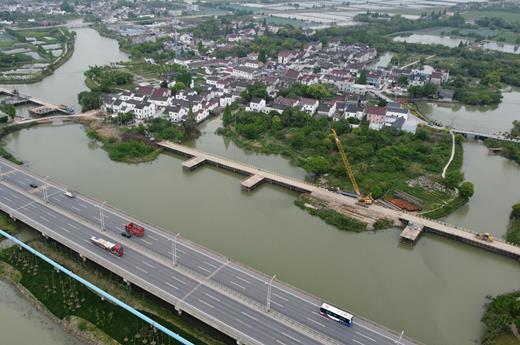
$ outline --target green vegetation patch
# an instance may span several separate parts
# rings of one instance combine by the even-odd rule
[[[111,303],[102,300],[99,296],[71,278],[62,273],[57,273],[50,265],[26,251],[20,251],[16,246],[1,251],[0,259],[22,273],[20,283],[54,315],[60,319],[66,319],[72,316],[88,321],[78,325],[80,331],[89,331],[89,322],[121,344],[178,344],[178,342],[153,328],[125,310]],[[141,311],[145,314],[174,332],[197,344],[215,344],[219,342],[203,341],[201,337],[196,338],[186,331],[186,323],[173,312],[169,313],[168,319],[182,324],[183,328],[179,328],[173,323],[150,312]],[[49,248],[47,243],[37,241],[32,244],[40,250],[44,248],[61,257],[63,261],[71,262],[75,265],[95,265],[81,263],[79,257],[74,253],[56,246]],[[119,291],[113,291],[119,294],[124,290],[124,295],[137,303],[142,303],[143,298],[130,291],[123,285],[112,284]],[[105,282],[112,280],[109,276],[102,273],[101,280]],[[96,279],[100,279],[99,271],[96,275]],[[87,268],[91,272],[93,267]]]
[[[482,320],[485,325],[485,332],[482,338],[482,344],[485,345],[516,344],[520,343],[520,339],[515,336],[512,330],[512,326],[520,330],[520,291],[509,293],[497,296],[491,299],[491,301],[487,307]],[[508,342],[516,339],[516,342]],[[501,340],[500,344],[497,340]]]
[[[315,176],[314,180],[329,187],[338,187],[343,190],[353,190],[345,168],[341,160],[331,129],[335,129],[353,168],[357,181],[364,193],[372,193],[375,198],[400,190],[413,191],[406,183],[409,179],[425,175],[431,176],[440,182],[440,175],[451,154],[452,141],[450,133],[420,127],[415,134],[388,129],[372,130],[363,122],[355,129],[347,120],[333,121],[326,118],[315,119],[295,108],[286,110],[281,114],[260,114],[241,111],[232,112],[228,107],[224,112],[223,119],[224,128],[218,132],[229,137],[245,148],[266,153],[281,154],[289,157],[296,164]],[[440,195],[434,191],[427,191],[422,189],[422,197],[426,199],[440,197],[446,200],[446,195]]]
[[[512,210],[510,214],[510,223],[508,231],[506,235],[506,239],[507,241],[512,243],[519,244],[520,246],[520,203],[513,205]]]
[[[326,223],[334,226],[341,230],[359,232],[366,230],[367,226],[366,224],[358,220],[346,216],[334,210],[326,208],[324,204],[306,195],[302,195],[294,201],[295,205],[305,210],[310,214],[314,216],[317,216],[326,222]]]

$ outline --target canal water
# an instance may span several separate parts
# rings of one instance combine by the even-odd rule
[[[183,172],[181,158],[163,153],[154,162],[135,165],[112,162],[98,144],[89,142],[81,125],[48,125],[21,130],[4,138],[5,148],[24,161],[34,171],[113,205],[170,231],[179,231],[186,237],[268,274],[276,274],[280,279],[396,330],[404,330],[406,334],[431,345],[471,345],[479,338],[482,330],[480,319],[486,295],[494,295],[517,289],[520,285],[519,264],[511,260],[433,235],[425,235],[414,248],[399,246],[399,231],[395,229],[359,234],[340,231],[294,206],[295,194],[271,185],[265,185],[250,193],[240,191],[240,176],[205,166],[193,172]],[[292,165],[285,158],[247,152],[214,133],[221,123],[220,119],[213,119],[203,126],[203,135],[191,144],[200,149],[299,178],[305,177],[305,171]],[[520,175],[520,169],[514,165],[504,168],[504,158],[490,157],[476,144],[476,150],[467,149],[464,168],[469,179],[475,179],[477,192],[482,182],[469,174],[494,174],[488,179],[500,177],[500,184],[515,186],[515,180],[503,180],[504,169],[510,169],[512,177]],[[66,96],[82,89],[82,78],[78,78],[78,84],[61,83],[59,78],[45,86]],[[92,35],[84,42],[98,42],[87,48],[96,52],[103,51],[105,56],[117,56],[117,45],[101,50],[107,42],[88,29]],[[504,229],[503,214],[496,214],[483,202],[470,204],[475,213],[496,221]],[[464,225],[474,214],[469,212],[448,220]],[[478,197],[491,197],[490,204],[504,199],[503,195],[489,194]],[[480,169],[476,163],[497,166],[492,172]],[[501,191],[512,199],[516,195],[514,187]],[[22,320],[18,328],[31,327],[30,320]],[[79,33],[76,54],[83,42]],[[19,343],[35,342],[29,336]],[[10,315],[0,309],[0,316]],[[34,90],[44,91],[33,84]],[[70,344],[64,339],[60,344]]]
[[[27,344],[50,345],[58,345],[62,344],[73,345],[83,344],[74,337],[63,330],[55,323],[39,312],[17,291],[15,287],[0,279],[0,331],[2,344]]]

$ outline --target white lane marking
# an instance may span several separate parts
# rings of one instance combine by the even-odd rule
[[[285,307],[281,304],[275,301],[271,300],[271,303],[277,305],[281,308],[283,308]]]
[[[61,226],[59,226],[61,230],[62,229],[64,231],[68,232],[66,233],[71,233],[70,230],[67,229]]]
[[[308,320],[320,326],[325,328],[326,326],[323,324],[312,319],[307,317],[307,321]]]
[[[302,342],[298,339],[284,332],[281,332],[283,335],[299,343],[300,343]]]
[[[159,241],[159,239],[152,236],[148,234],[146,235],[151,239],[155,241]]]
[[[142,239],[140,240],[149,245],[152,245],[152,243],[144,239]]]
[[[369,337],[366,335],[357,331],[356,332],[357,334],[374,342],[376,342],[376,340],[370,337]]]
[[[49,212],[46,212],[46,214],[52,218],[57,219],[57,217],[53,214]]]
[[[78,229],[78,227],[70,223],[67,223],[67,225],[68,225],[75,229]]]
[[[323,317],[320,313],[314,311],[310,312],[318,316]]]
[[[149,263],[145,261],[142,261],[142,263],[150,267],[150,268],[154,268],[154,266]]]
[[[93,217],[96,221],[100,221],[100,218],[96,216],[93,216]],[[103,218],[105,218],[104,216]]]
[[[231,281],[230,282],[230,283],[240,288],[245,290],[246,288],[243,286],[235,282]]]
[[[177,251],[183,254],[186,254],[186,252],[178,248],[176,248],[176,252]]]
[[[209,303],[201,299],[198,299],[198,301],[206,305],[207,306],[208,306],[214,309],[215,307]]]
[[[10,194],[10,196],[16,199],[21,200],[22,200],[20,197],[15,194]]]
[[[240,319],[236,318],[235,319],[235,320],[249,328],[253,328],[252,326]]]
[[[10,202],[14,202],[12,200],[7,197],[4,196],[3,198],[7,201]]]
[[[211,273],[211,271],[203,267],[199,266],[197,266],[198,268],[208,273]]]
[[[359,344],[364,345],[365,345],[365,344],[361,342],[356,340],[357,339],[353,339],[351,340]]]
[[[81,207],[85,209],[89,208],[88,207],[88,206],[82,203],[78,202],[77,204]]]
[[[203,261],[203,263],[211,267],[215,268],[215,269],[219,267],[220,266],[217,266],[206,261]]]
[[[240,313],[247,317],[255,321],[257,321],[259,320],[255,317],[245,312],[242,312]]]
[[[273,295],[287,302],[289,302],[288,299],[273,292],[272,291],[272,295]]]
[[[214,300],[219,303],[221,303],[221,300],[214,296],[208,293],[205,293],[206,296]]]
[[[51,221],[47,218],[45,218],[45,217],[40,215],[39,217],[46,222],[50,222]]]
[[[287,344],[283,342],[277,339],[276,338],[276,342],[282,345],[286,345]]]
[[[82,239],[83,241],[88,243],[92,244],[89,240],[85,239]]]
[[[180,282],[180,283],[185,285],[186,283],[186,282],[174,276],[171,276],[171,278],[179,282]]]
[[[72,206],[72,210],[73,209],[76,211],[80,212],[82,211],[78,208],[74,206]]]
[[[236,276],[234,277],[248,284],[251,284],[251,282],[245,279],[238,276]]]
[[[34,181],[33,180],[28,178],[24,177],[24,180],[30,183]]]
[[[148,272],[140,267],[139,266],[135,266],[136,268],[137,269],[145,273],[146,274],[148,274]]]
[[[177,290],[179,290],[179,288],[168,282],[165,282],[165,284]]]

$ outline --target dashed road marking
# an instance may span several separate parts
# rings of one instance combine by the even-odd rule
[[[50,220],[46,218],[45,217],[40,215],[39,217],[46,222],[50,222]]]
[[[144,239],[142,239],[140,240],[149,245],[152,245],[152,243]]]
[[[364,343],[359,341],[355,339],[353,339],[351,340],[361,345],[366,345]]]
[[[376,342],[376,340],[370,337],[369,337],[366,335],[357,331],[356,332],[357,334],[374,342]]]
[[[307,317],[307,321],[308,320],[320,326],[325,328],[326,326],[323,324],[312,319]]]
[[[219,303],[221,303],[221,300],[214,296],[208,293],[205,293],[206,296],[214,300]]]
[[[208,273],[211,273],[211,271],[203,267],[199,266],[197,266],[198,268]]]
[[[243,286],[233,281],[230,281],[230,283],[240,288],[245,290],[246,288]]]
[[[235,320],[249,328],[253,328],[252,326],[240,319],[236,318]]]
[[[249,281],[245,279],[240,277],[240,276],[236,276],[234,277],[248,284],[251,284],[250,281]]]
[[[176,286],[168,282],[165,282],[165,284],[177,290],[178,290],[180,289]]]
[[[69,229],[68,231],[68,229],[61,226],[60,225],[60,229],[61,229],[66,232],[69,233],[71,233]]]
[[[203,263],[207,265],[216,269],[217,268],[219,267],[215,265],[206,261],[203,261]]]
[[[273,295],[287,302],[289,302],[287,298],[284,297],[279,295],[276,293],[272,292],[272,296]]]
[[[293,340],[299,343],[300,343],[302,342],[298,339],[284,332],[281,332],[281,334],[282,334],[288,338]]]
[[[138,266],[134,266],[137,267],[135,268],[145,273],[146,274],[148,274],[148,272],[142,268]]]
[[[242,311],[241,314],[255,321],[260,321],[257,318],[247,313]]]
[[[207,306],[208,306],[214,309],[215,307],[209,303],[201,299],[198,299],[199,302],[206,305]]]
[[[154,266],[149,263],[145,261],[142,261],[142,263],[150,267],[150,268],[154,268]]]
[[[67,225],[68,225],[75,229],[78,229],[78,227],[70,223],[67,223]]]
[[[171,276],[171,278],[179,282],[180,282],[180,283],[185,285],[186,283],[186,282],[174,276]]]

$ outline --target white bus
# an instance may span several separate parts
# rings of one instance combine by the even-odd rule
[[[341,323],[346,325],[349,326],[352,324],[354,316],[340,309],[330,305],[323,303],[320,308],[320,313],[321,315]]]

